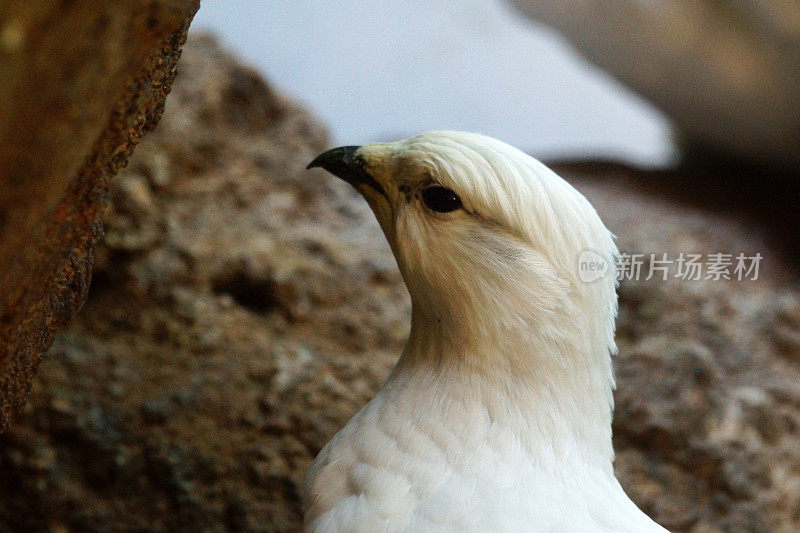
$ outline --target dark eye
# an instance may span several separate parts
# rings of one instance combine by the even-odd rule
[[[458,209],[462,207],[461,201],[457,194],[452,189],[436,185],[424,189],[421,194],[422,200],[428,208],[436,212],[447,213]]]

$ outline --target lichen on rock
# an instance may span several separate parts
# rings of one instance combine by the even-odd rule
[[[100,217],[106,205],[108,181],[123,166],[143,134],[153,128],[160,117],[191,18],[199,6],[199,0],[162,0],[150,2],[107,3],[88,0],[57,3],[14,1],[0,3],[0,62],[5,70],[0,83],[0,190],[0,327],[0,434],[7,427],[12,416],[22,408],[36,370],[56,331],[72,319],[85,300],[91,274],[94,247],[102,235]]]

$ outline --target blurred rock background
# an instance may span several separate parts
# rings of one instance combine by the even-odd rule
[[[607,2],[595,0],[570,0],[559,2],[544,2],[533,0],[510,0],[522,12],[562,33],[588,58],[661,109],[675,124],[685,148],[697,157],[710,157],[755,162],[797,176],[800,170],[800,3],[784,0],[697,2],[666,0]]]
[[[0,530],[212,530],[295,531],[301,526],[298,488],[307,467],[320,448],[379,388],[403,347],[411,307],[390,252],[367,206],[349,187],[323,172],[304,170],[305,164],[331,142],[322,122],[229,54],[211,37],[194,34],[186,44],[177,77],[158,128],[144,138],[125,170],[110,182],[112,202],[103,219],[107,236],[96,252],[94,277],[84,309],[57,336],[38,373],[26,408],[0,439]],[[626,281],[620,288],[615,426],[616,471],[625,489],[646,512],[674,532],[798,531],[800,520],[800,301],[794,257],[797,241],[778,224],[762,225],[758,217],[792,220],[778,208],[792,194],[754,185],[790,175],[756,163],[738,164],[716,158],[705,166],[689,162],[673,169],[648,171],[605,162],[551,162],[594,203],[622,249],[644,253],[762,253],[758,281]]]

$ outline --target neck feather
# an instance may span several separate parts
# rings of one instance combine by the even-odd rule
[[[476,408],[483,411],[497,427],[510,430],[538,456],[551,455],[555,462],[583,462],[612,473],[613,450],[611,442],[612,390],[614,385],[608,344],[604,328],[570,316],[551,316],[539,321],[510,314],[477,322],[455,313],[445,319],[422,312],[415,307],[408,344],[387,385],[390,389],[412,388],[409,381],[415,381],[414,387],[431,386],[430,393],[454,410],[463,407],[465,413],[474,413]]]

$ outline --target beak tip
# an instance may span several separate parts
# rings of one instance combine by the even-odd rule
[[[334,148],[323,153],[318,156],[307,165],[306,169],[320,167],[324,169],[348,183],[357,188],[364,184],[368,185],[372,188],[385,196],[385,192],[383,188],[369,173],[364,167],[364,162],[358,151],[362,146],[341,146],[343,147]]]
[[[338,176],[337,170],[342,168],[351,167],[359,164],[355,154],[361,146],[341,146],[343,147],[334,148],[320,154],[307,165],[305,169],[310,169],[320,167]]]
[[[321,161],[322,155],[320,155],[313,159],[306,167],[306,169],[310,169],[318,167],[321,167],[322,165]]]

